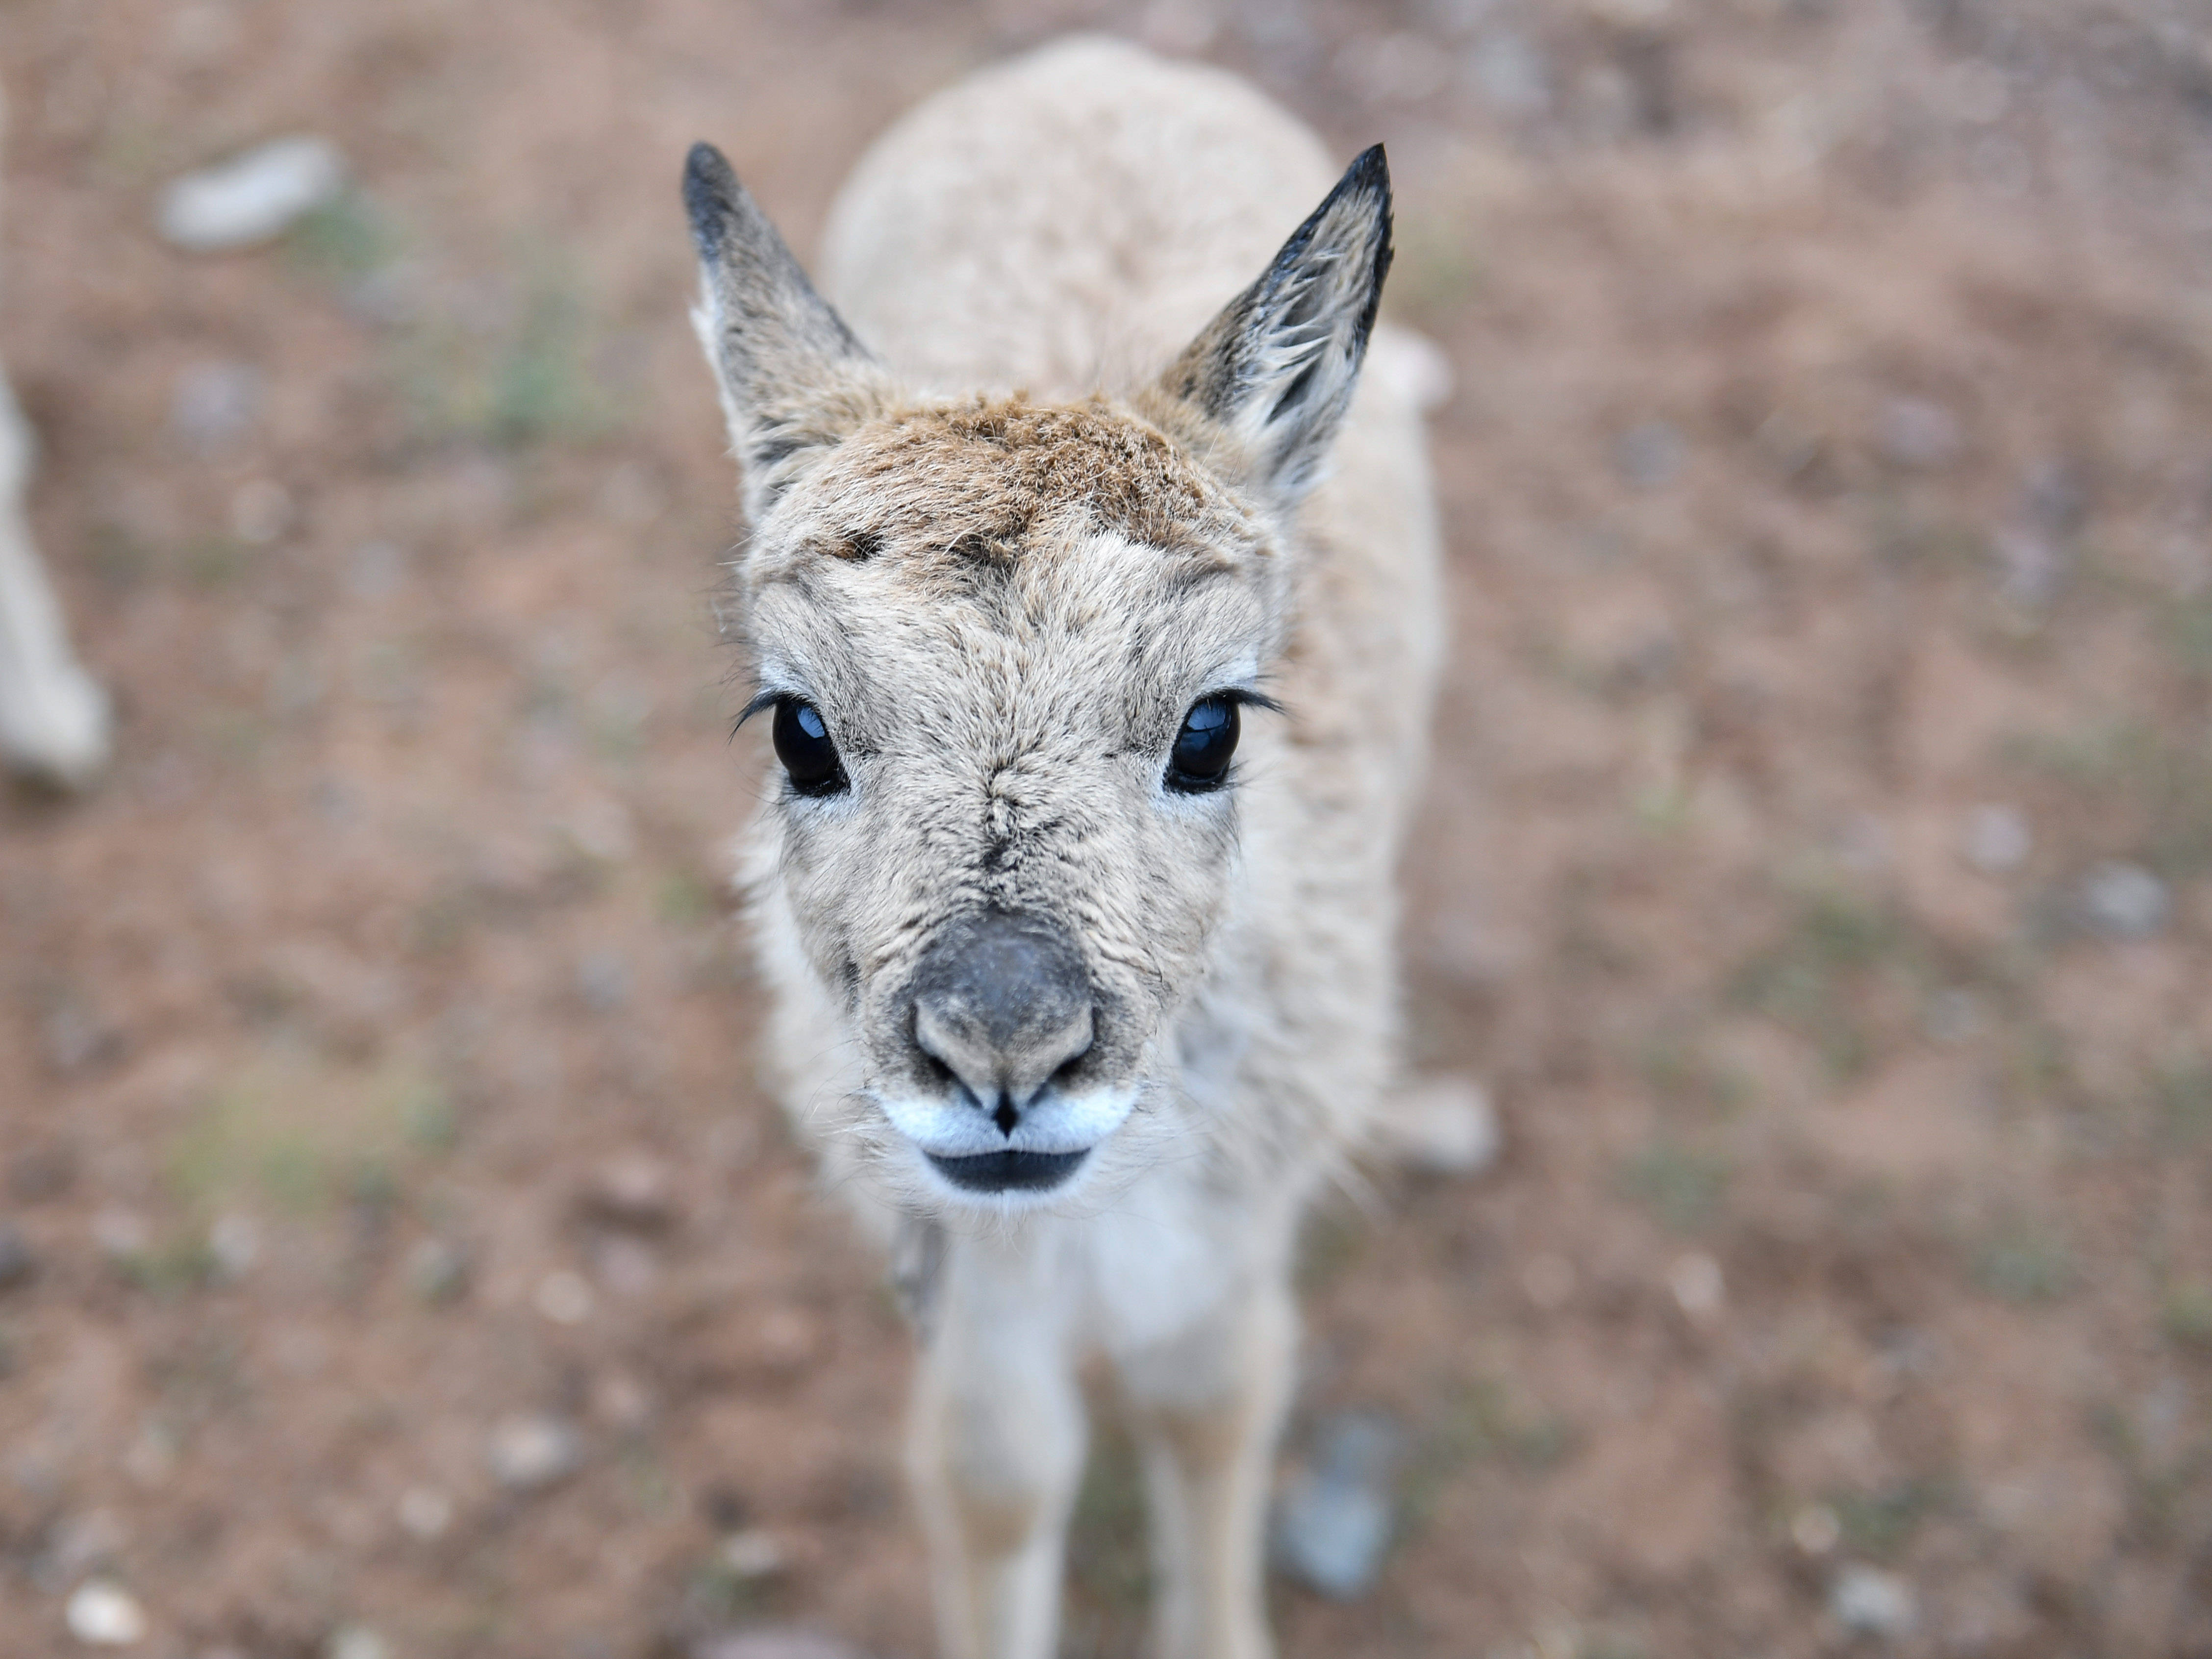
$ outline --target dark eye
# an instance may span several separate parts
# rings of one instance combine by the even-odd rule
[[[784,697],[776,703],[773,730],[773,744],[795,791],[802,795],[820,796],[837,793],[849,787],[836,750],[820,714],[811,704],[794,697]]]
[[[1170,755],[1165,781],[1167,787],[1183,793],[1203,793],[1220,787],[1226,780],[1230,763],[1238,740],[1240,723],[1237,702],[1229,696],[1215,696],[1200,701],[1187,714]]]

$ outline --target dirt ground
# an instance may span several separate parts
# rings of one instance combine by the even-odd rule
[[[738,738],[714,595],[735,510],[713,398],[684,320],[690,257],[674,188],[684,146],[714,137],[805,251],[842,171],[892,112],[966,68],[1073,27],[1108,27],[1238,68],[1315,121],[1340,153],[1387,139],[1402,204],[1391,308],[1449,353],[1457,389],[1433,423],[1459,644],[1407,884],[1417,1054],[1489,1080],[1507,1130],[1499,1166],[1471,1182],[1389,1176],[1317,1218],[1307,1261],[1308,1370],[1286,1458],[1335,1410],[1388,1412],[1410,1443],[1398,1542],[1377,1589],[1346,1606],[1274,1587],[1285,1654],[1718,1659],[1822,1655],[2212,1656],[2212,19],[2192,0],[1462,0],[936,7],[914,0],[9,0],[0,14],[8,135],[0,349],[45,445],[34,521],[89,658],[120,701],[120,761],[89,799],[0,802],[0,1220],[29,1259],[0,1260],[0,1656],[68,1654],[67,1598],[103,1575],[143,1606],[152,1659],[678,1659],[750,1624],[813,1626],[887,1659],[927,1653],[926,1585],[896,1460],[908,1340],[878,1277],[751,1081],[758,1000],[724,895],[722,847],[760,787],[759,730]],[[356,188],[271,249],[193,257],[154,234],[158,188],[182,170],[293,130],[337,141]],[[1143,1579],[1127,1466],[1107,1454],[1083,1504],[1066,1651],[1137,1652]]]

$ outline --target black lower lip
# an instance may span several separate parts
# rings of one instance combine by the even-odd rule
[[[928,1156],[933,1166],[955,1185],[965,1190],[981,1193],[1048,1190],[1061,1184],[1082,1161],[1088,1152],[1052,1153],[1010,1151],[966,1157]]]

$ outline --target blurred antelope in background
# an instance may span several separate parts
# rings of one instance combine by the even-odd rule
[[[0,765],[50,784],[74,787],[88,782],[107,759],[110,711],[104,692],[78,663],[70,648],[62,612],[32,543],[25,504],[35,454],[33,434],[3,378],[0,378]],[[0,105],[0,128],[4,128],[5,107]]]
[[[704,273],[696,325],[721,392],[752,534],[735,570],[757,695],[786,777],[751,830],[745,864],[762,957],[777,1001],[768,1060],[796,1123],[894,1256],[925,1336],[909,1451],[935,1557],[943,1644],[949,1654],[1041,1659],[1054,1651],[1064,1534],[1086,1450],[1079,1365],[1104,1358],[1142,1445],[1152,1505],[1162,1652],[1231,1659],[1266,1654],[1261,1542],[1272,1451],[1293,1382],[1290,1263],[1301,1210],[1381,1121],[1398,1078],[1394,861],[1422,769],[1443,641],[1437,528],[1419,410],[1393,376],[1360,377],[1392,249],[1390,183],[1379,145],[1336,179],[1314,137],[1238,80],[1103,41],[1075,41],[975,76],[912,112],[862,160],[832,212],[822,298],[716,150],[694,148],[684,186]]]

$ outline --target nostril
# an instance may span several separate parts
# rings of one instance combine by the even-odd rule
[[[1094,1042],[1093,1018],[1086,1010],[1083,1017],[1069,1033],[1067,1052],[1053,1068],[1046,1080],[1047,1085],[1069,1086],[1075,1082],[1081,1063],[1091,1051]]]
[[[1019,1121],[1020,1115],[1008,1097],[1001,1092],[996,1109],[992,1115],[992,1121],[1004,1137],[1010,1139]]]

